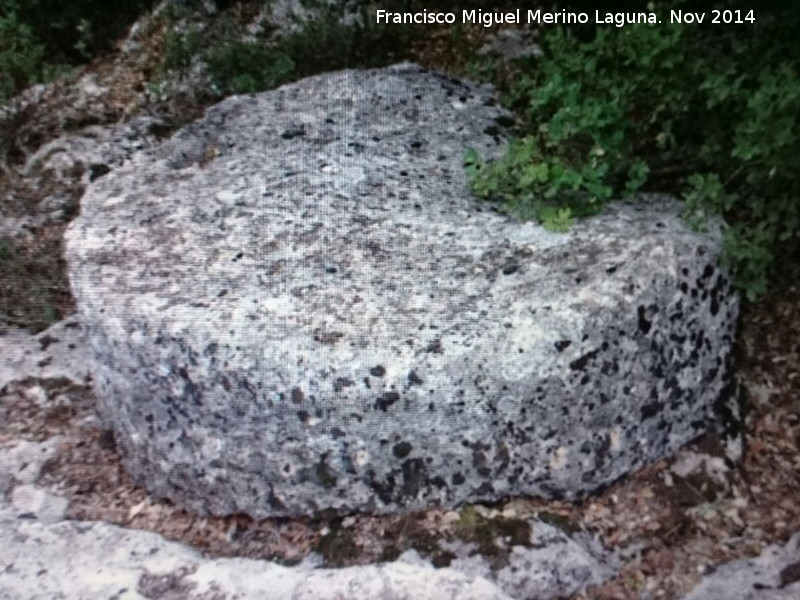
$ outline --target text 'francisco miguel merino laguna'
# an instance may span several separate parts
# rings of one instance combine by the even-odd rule
[[[455,24],[457,17],[455,12],[435,12],[426,10],[410,13],[381,10],[376,11],[377,24]],[[461,10],[461,22],[463,24],[480,24],[486,27],[502,24],[521,24],[523,15],[520,9],[506,12],[500,12],[477,10]],[[594,23],[623,27],[629,24],[656,24],[661,22],[655,12],[616,12],[594,11]],[[538,10],[527,10],[525,16],[528,24],[584,24],[592,22],[589,14],[584,12],[569,12],[565,10],[554,12]],[[670,23],[703,23],[707,14],[677,10],[670,10]],[[743,19],[741,13],[735,20],[723,18],[722,12],[714,10],[715,16],[713,22],[736,23],[751,22],[755,20],[750,10],[747,17]],[[744,11],[724,11],[724,13],[739,13]]]

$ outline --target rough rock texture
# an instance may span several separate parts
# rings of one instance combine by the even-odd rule
[[[601,583],[612,576],[617,566],[615,558],[603,550],[600,544],[586,534],[567,535],[563,530],[531,518],[528,522],[531,532],[531,547],[517,545],[512,548],[508,558],[508,564],[500,568],[492,567],[491,558],[474,553],[467,556],[463,548],[452,544],[449,548],[457,557],[449,564],[450,568],[463,573],[480,575],[497,584],[505,593],[514,598],[569,598],[583,590],[590,584]]]
[[[718,568],[682,600],[797,600],[800,596],[800,533],[797,533],[784,547],[770,546],[759,556],[753,559],[733,561]]]
[[[561,236],[498,214],[469,195],[461,158],[468,147],[493,156],[502,151],[501,126],[507,116],[496,107],[490,92],[404,64],[388,70],[326,74],[256,96],[228,98],[155,152],[140,155],[91,185],[83,201],[81,215],[67,231],[67,254],[73,291],[96,358],[94,382],[130,471],[152,491],[202,512],[261,516],[309,514],[324,510],[386,512],[527,494],[570,498],[612,481],[633,468],[670,453],[700,433],[724,385],[725,366],[738,306],[725,274],[716,269],[720,235],[688,231],[673,200],[658,197],[617,204]]]
[[[54,325],[43,332],[33,335],[22,329],[4,326],[0,322],[0,391],[14,380],[22,380],[27,378],[44,379],[65,378],[79,384],[85,384],[90,376],[91,349],[87,345],[84,334],[75,317],[71,317]]]
[[[264,561],[244,559],[205,559],[192,550],[148,532],[126,530],[103,523],[72,521],[50,524],[13,517],[0,501],[0,599],[50,600],[56,598],[99,600],[114,598],[129,600],[225,600],[235,598],[242,600],[337,600],[345,597],[351,600],[512,600],[497,587],[478,575],[460,573],[450,568],[436,569],[407,557],[389,564],[334,570],[313,569],[311,565],[291,568]]]
[[[19,518],[35,518],[44,523],[56,523],[64,519],[68,506],[68,501],[64,498],[50,493],[34,486],[26,485],[19,485],[13,488],[11,496],[11,506]]]
[[[174,599],[173,593],[184,591],[186,600],[245,598],[326,600],[423,599],[529,599],[542,600],[568,597],[610,576],[612,570],[580,544],[544,523],[532,523],[537,549],[515,547],[507,566],[494,572],[481,557],[456,561],[448,568],[436,568],[411,549],[390,563],[331,569],[316,568],[317,557],[311,556],[298,566],[286,567],[270,561],[202,558],[199,553],[150,532],[125,529],[101,522],[59,521],[58,498],[32,486],[18,486],[14,496],[31,498],[28,508],[0,505],[0,598],[80,598],[84,600],[107,599],[127,587],[125,598]],[[219,596],[204,596],[212,589]]]
[[[34,484],[40,475],[42,468],[56,457],[58,440],[57,436],[45,442],[33,442],[26,440],[19,440],[12,444],[0,446],[0,498],[13,491],[14,487],[20,485],[28,486]]]
[[[161,600],[291,599],[326,600],[385,600],[465,599],[482,600],[545,599],[570,596],[608,577],[612,571],[594,552],[591,544],[585,546],[545,523],[530,521],[535,548],[515,547],[506,566],[494,572],[482,558],[454,561],[449,568],[435,568],[411,549],[390,563],[334,569],[317,568],[315,555],[294,567],[284,567],[273,562],[234,558],[205,558],[193,550],[152,533],[120,528],[106,523],[62,520],[64,500],[33,486],[25,485],[15,487],[11,505],[6,505],[0,496],[0,599],[80,598],[86,600],[114,598]]]
[[[81,436],[97,424],[93,416],[75,417],[83,423],[75,430],[66,429],[39,442],[24,436],[42,436],[54,413],[45,411],[48,403],[58,405],[60,397],[46,387],[56,381],[83,384],[86,366],[75,359],[85,354],[79,328],[71,320],[58,324],[37,335],[19,333],[12,340],[0,337],[0,376],[0,506],[7,500],[0,526],[16,540],[8,542],[0,531],[0,564],[0,599],[54,597],[91,599],[114,597],[124,584],[139,577],[140,587],[131,586],[121,598],[157,592],[172,600],[179,591],[187,593],[193,582],[182,577],[180,569],[193,569],[195,561],[157,575],[143,571],[138,555],[143,540],[155,539],[158,547],[164,545],[160,537],[108,528],[103,523],[82,523],[76,528],[103,532],[98,536],[75,543],[75,528],[67,525],[53,528],[29,527],[23,523],[55,524],[76,511],[75,498],[51,477],[67,461],[76,460],[69,447],[93,444]],[[216,584],[232,594],[251,585],[249,581],[229,589],[224,582],[258,574],[252,585],[290,595],[292,587],[319,599],[318,585],[336,590],[363,590],[361,597],[380,597],[378,577],[385,582],[380,588],[391,599],[391,593],[415,597],[410,590],[430,588],[432,598],[438,585],[449,586],[454,597],[494,598],[498,597],[546,599],[564,597],[611,577],[619,562],[586,534],[568,534],[530,516],[520,517],[513,511],[504,513],[478,505],[456,542],[440,538],[434,543],[453,558],[446,575],[432,569],[432,563],[440,567],[434,548],[427,546],[426,558],[408,550],[397,565],[346,569],[341,572],[318,569],[331,550],[309,555],[296,569],[273,569],[276,562],[230,561],[229,574]],[[45,425],[44,431],[23,426],[12,398],[19,390],[43,412],[36,414],[27,413],[24,419]],[[102,572],[103,582],[92,581],[96,569],[87,565],[105,564],[112,540],[118,560]],[[158,558],[168,555],[192,556],[189,551],[172,544]],[[175,530],[166,516],[162,525],[174,535]],[[46,562],[49,578],[37,575]],[[82,481],[90,491],[96,484],[91,479]],[[114,504],[126,496],[119,489]],[[448,514],[461,524],[458,512]],[[51,547],[42,555],[41,544]],[[200,592],[190,598],[207,598]]]
[[[45,226],[69,220],[76,211],[76,201],[84,186],[108,173],[111,169],[123,163],[133,153],[154,145],[157,139],[153,132],[158,129],[161,121],[148,117],[136,117],[127,121],[108,125],[94,125],[82,128],[79,132],[65,134],[41,146],[19,169],[20,183],[37,192],[37,202],[31,206],[26,194],[12,194],[0,204],[0,235],[14,238],[31,239]],[[76,88],[90,90],[98,87],[87,77],[81,80],[82,86]]]
[[[41,146],[26,162],[21,171],[23,176],[30,176],[38,170],[51,170],[54,176],[61,180],[72,176],[77,169],[81,171],[82,183],[87,184],[106,174],[113,168],[122,164],[134,153],[154,145],[157,139],[153,131],[163,124],[159,120],[146,116],[138,116],[126,121],[109,125],[99,125],[87,126],[76,133],[66,134]],[[95,96],[107,91],[90,81],[85,81],[81,89],[96,89]],[[63,185],[55,187],[68,187]]]

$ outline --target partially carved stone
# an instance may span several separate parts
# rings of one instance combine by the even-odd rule
[[[490,91],[406,65],[389,69],[320,75],[261,95],[226,99],[155,152],[147,152],[92,184],[67,235],[67,256],[75,299],[96,355],[95,384],[129,470],[151,490],[202,513],[244,513],[256,516],[313,514],[323,510],[387,512],[526,494],[573,498],[671,452],[700,433],[722,388],[738,305],[726,274],[717,269],[720,233],[697,234],[685,226],[673,199],[653,197],[609,205],[602,215],[577,223],[568,234],[550,234],[534,223],[520,224],[471,197],[461,159],[469,147],[491,157],[503,152],[502,125],[509,118],[494,102]]]

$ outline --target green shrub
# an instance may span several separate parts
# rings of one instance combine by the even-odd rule
[[[641,189],[669,191],[684,196],[687,216],[697,226],[710,214],[723,214],[730,225],[726,231],[724,261],[735,270],[737,284],[752,298],[765,291],[769,276],[788,264],[775,262],[774,256],[796,253],[800,247],[800,204],[797,197],[800,172],[800,52],[797,21],[775,14],[754,25],[703,27],[659,24],[585,30],[557,28],[543,39],[544,57],[532,68],[521,68],[517,84],[509,91],[508,102],[524,116],[526,127],[501,160],[488,164],[471,152],[465,159],[476,195],[499,201],[503,209],[522,218],[536,218],[552,229],[564,230],[572,218],[592,214],[610,198],[630,195]]]
[[[34,35],[47,49],[47,62],[52,63],[77,65],[109,49],[114,41],[125,35],[128,29],[137,17],[152,7],[154,0],[116,0],[112,3],[105,0],[18,0],[18,17],[30,28]]]
[[[297,64],[297,77],[303,77],[322,72],[350,68],[367,68],[385,65],[400,60],[406,56],[416,31],[412,26],[376,24],[368,12],[367,2],[350,0],[331,4],[316,1],[319,11],[318,16],[303,23],[297,31],[284,35],[279,42],[279,47]],[[391,3],[383,2],[382,8],[392,11]],[[348,15],[359,15],[358,19],[344,19]]]
[[[165,35],[160,68],[162,76],[171,71],[181,71],[189,68],[193,58],[202,46],[203,40],[200,32],[192,31],[193,32],[182,33],[169,32]]]
[[[79,64],[91,59],[99,53],[109,49],[112,42],[122,36],[136,17],[152,5],[152,0],[123,0],[115,2],[112,11],[105,0],[0,0],[0,101],[5,100],[32,84],[50,80]]]
[[[201,29],[180,33],[170,32],[166,34],[161,64],[159,70],[159,78],[163,80],[171,73],[185,73],[196,57],[205,65],[216,95],[224,95],[257,92],[275,87],[290,80],[294,72],[294,63],[285,53],[267,44],[265,40],[246,41],[244,28],[227,15],[223,14],[209,19]]]
[[[351,67],[369,67],[387,64],[400,59],[408,49],[412,33],[410,28],[394,26],[377,26],[368,16],[366,3],[360,0],[351,0],[330,4],[308,0],[305,4],[318,7],[318,15],[299,24],[297,29],[270,40],[268,30],[254,40],[248,38],[241,23],[237,22],[228,11],[208,16],[201,8],[185,3],[174,8],[172,18],[199,19],[204,23],[202,29],[184,33],[168,33],[165,38],[165,48],[158,76],[163,79],[170,73],[186,72],[195,56],[205,65],[218,95],[257,92],[272,88],[292,80],[322,72]],[[350,21],[342,20],[344,14],[360,14],[362,18]]]
[[[252,93],[276,87],[290,79],[295,69],[295,63],[285,53],[270,49],[262,44],[252,42],[234,41],[212,48],[203,56],[212,78],[212,82],[218,90],[224,94],[239,93]]]
[[[42,62],[44,54],[44,47],[37,42],[29,26],[19,21],[16,4],[7,0],[0,0],[0,101],[6,100],[29,85],[39,80],[42,75]]]

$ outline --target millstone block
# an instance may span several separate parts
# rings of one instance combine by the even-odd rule
[[[113,428],[127,469],[151,491],[204,514],[247,513],[256,517],[356,511],[382,513],[528,494],[573,499],[677,449],[701,432],[723,387],[738,305],[727,275],[716,268],[721,245],[718,226],[703,234],[689,230],[679,217],[680,204],[662,196],[610,204],[601,215],[578,223],[566,234],[549,233],[534,223],[521,224],[471,197],[462,161],[467,148],[498,157],[508,116],[492,99],[491,91],[406,65],[388,69],[325,74],[255,96],[227,98],[155,151],[144,152],[88,187],[80,216],[67,230],[67,256],[73,292],[95,355],[94,380],[105,420]]]

